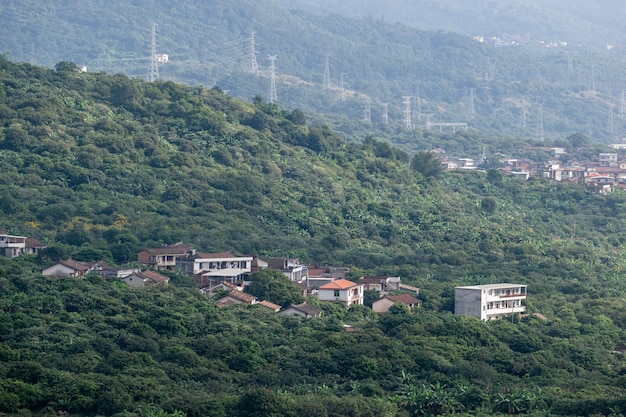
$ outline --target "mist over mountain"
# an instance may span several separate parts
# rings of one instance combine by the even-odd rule
[[[401,0],[350,0],[338,2],[330,0],[278,0],[285,8],[300,8],[321,13],[336,13],[352,17],[371,17],[393,23],[398,22],[422,29],[433,30],[444,30],[472,36],[500,36],[504,34],[524,36],[530,36],[533,40],[556,41],[563,41],[586,46],[604,47],[607,43],[623,45],[626,35],[622,21],[626,14],[626,4],[620,1],[608,0],[596,2],[554,0],[549,2],[538,0],[521,1],[483,0],[448,0],[435,2],[422,0],[413,1]]]

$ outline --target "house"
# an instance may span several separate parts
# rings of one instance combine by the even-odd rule
[[[274,303],[268,302],[270,301],[263,300],[256,304],[271,310],[275,312],[279,312],[280,311],[282,307],[281,306]]]
[[[289,306],[289,307],[279,312],[278,315],[288,317],[299,316],[307,318],[321,317],[322,311],[320,308],[311,305],[306,302],[303,303]]]
[[[301,282],[306,280],[307,276],[307,266],[300,264],[299,259],[287,258],[280,258],[272,257],[267,259],[268,268],[276,269],[280,270],[285,275],[292,281],[297,282]]]
[[[484,321],[488,320],[497,319],[507,315],[525,312],[525,307],[524,303],[527,293],[527,286],[522,284],[500,283],[502,284],[493,284],[455,287],[455,314],[479,317]]]
[[[392,291],[395,291],[400,289],[399,285],[401,280],[399,276],[395,277],[381,276],[361,276],[358,281],[359,284],[363,285],[364,290],[375,290],[382,294],[388,293]]]
[[[257,304],[257,298],[249,294],[239,291],[234,290],[230,292],[226,295],[216,301],[218,307],[225,307],[230,305],[237,304],[252,305]]]
[[[107,267],[103,262],[82,262],[74,260],[70,258],[70,259],[60,261],[56,264],[42,270],[42,275],[49,277],[73,277],[82,278],[88,273],[101,270]]]
[[[200,286],[202,287],[211,282],[215,283],[220,282],[241,283],[251,272],[251,268],[253,257],[251,256],[238,257],[229,252],[221,253],[198,253],[185,257],[179,257],[176,261],[176,268],[185,272],[196,276]]]
[[[615,178],[611,175],[599,174],[601,173],[591,173],[585,176],[584,181],[587,187],[595,193],[600,194],[606,194],[613,191],[616,182]]]
[[[339,279],[321,286],[318,289],[317,296],[320,301],[338,302],[343,304],[348,307],[354,304],[361,305],[363,304],[363,299],[364,289],[362,285],[343,279]]]
[[[129,285],[133,287],[141,288],[156,285],[167,285],[169,282],[169,278],[154,271],[148,270],[142,271],[134,272],[127,276],[122,279],[122,281]]]
[[[23,254],[37,254],[42,249],[47,247],[43,244],[40,241],[33,237],[29,237],[10,235],[8,233],[4,228],[0,228],[0,254],[12,259]]]
[[[391,307],[397,303],[405,304],[411,310],[420,305],[422,301],[408,294],[401,294],[399,295],[386,295],[376,301],[372,305],[372,310],[377,313],[381,314],[383,313],[387,313]]]
[[[177,258],[189,256],[195,254],[195,249],[188,245],[179,242],[173,245],[167,245],[157,248],[145,248],[138,253],[138,261],[151,268],[158,270],[175,270]]]

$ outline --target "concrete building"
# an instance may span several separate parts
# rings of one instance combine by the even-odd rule
[[[455,314],[479,317],[485,321],[487,320],[498,319],[511,314],[525,312],[525,307],[524,303],[527,293],[527,286],[520,284],[500,283],[502,284],[495,284],[455,287]]]

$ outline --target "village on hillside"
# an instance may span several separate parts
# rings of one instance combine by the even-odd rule
[[[67,278],[83,278],[91,274],[98,274],[108,278],[117,279],[132,287],[139,288],[169,284],[169,278],[162,271],[178,271],[189,275],[196,283],[199,291],[206,295],[215,297],[218,307],[225,307],[236,304],[257,305],[271,310],[282,316],[301,316],[307,318],[320,317],[323,310],[306,302],[284,308],[267,300],[260,300],[246,291],[250,283],[249,275],[267,268],[279,271],[300,288],[303,297],[314,296],[321,302],[339,303],[347,308],[353,305],[363,305],[365,291],[375,291],[379,297],[370,306],[375,313],[386,314],[394,304],[401,304],[410,310],[418,308],[422,303],[417,297],[421,289],[403,283],[400,276],[361,276],[356,283],[345,278],[350,268],[326,265],[302,264],[298,259],[274,257],[262,259],[257,256],[236,256],[229,252],[217,253],[201,253],[191,246],[180,242],[175,244],[152,248],[145,248],[137,254],[137,261],[142,267],[113,267],[104,262],[84,262],[71,259],[62,260],[42,270],[41,274],[52,279]],[[526,285],[502,283],[497,284],[459,287],[455,288],[455,313],[490,320],[525,311]],[[26,254],[35,254],[46,247],[36,239],[9,234],[0,227],[0,251],[10,259]]]
[[[499,161],[502,165],[499,169],[500,173],[527,180],[531,177],[555,181],[582,184],[595,193],[604,194],[611,192],[616,188],[626,189],[626,159],[615,152],[598,153],[590,160],[567,159],[566,149],[559,147],[548,147],[530,146],[522,149],[528,152],[536,151],[549,153],[551,158],[545,161],[536,162],[523,158],[516,159],[512,158],[504,158]],[[447,157],[443,149],[432,150],[440,157],[445,170],[478,170],[482,161],[469,158],[459,158]],[[615,150],[626,149],[626,144],[609,145]]]

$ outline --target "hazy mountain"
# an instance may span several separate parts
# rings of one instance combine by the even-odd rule
[[[422,127],[428,122],[467,122],[471,128],[505,137],[512,135],[526,139],[552,138],[558,140],[578,131],[599,142],[611,142],[626,135],[626,115],[622,113],[621,92],[626,86],[626,72],[618,43],[610,55],[604,45],[591,49],[569,45],[546,49],[530,41],[510,48],[477,42],[468,36],[446,32],[425,31],[400,24],[387,23],[365,2],[352,8],[371,17],[353,19],[339,15],[324,15],[280,6],[273,0],[240,0],[228,2],[189,0],[178,2],[175,8],[163,0],[101,1],[5,0],[0,6],[0,47],[11,59],[53,67],[58,61],[72,61],[94,72],[120,73],[145,79],[150,70],[152,27],[155,23],[155,51],[167,54],[170,62],[158,64],[159,78],[191,85],[219,86],[233,96],[250,100],[256,95],[268,96],[270,84],[269,55],[277,55],[276,81],[280,106],[303,109],[314,122],[334,124],[348,137],[358,139],[371,134],[395,140],[408,132],[397,132],[406,125],[406,106],[403,97],[410,97],[414,125]],[[436,16],[470,16],[464,20],[480,27],[480,19],[497,21],[511,29],[518,25],[493,16],[504,16],[508,8],[481,8],[440,2],[430,7],[428,21],[437,22]],[[539,28],[556,27],[556,17],[543,23],[530,7],[518,10]],[[251,73],[252,31],[258,72]],[[390,126],[382,129],[384,105],[388,107]],[[391,2],[386,9],[385,20],[395,8]],[[401,140],[411,149],[410,136]],[[565,16],[552,10],[545,16]],[[474,19],[470,11],[483,11]],[[326,74],[330,83],[324,88]],[[324,65],[328,56],[328,74]],[[579,21],[574,27],[585,28]]]
[[[331,0],[279,0],[286,8],[300,8],[317,12],[337,13],[353,17],[369,16],[391,22],[399,22],[416,27],[431,30],[445,30],[475,36],[500,36],[507,34],[529,36],[534,40],[561,41],[590,46],[602,47],[609,43],[622,45],[626,39],[626,32],[622,23],[626,15],[626,2],[607,0],[597,2],[554,0],[548,2],[540,0],[509,1],[495,0],[447,0],[434,2],[425,0],[408,1],[404,0],[350,0],[338,2]]]

